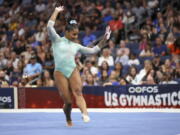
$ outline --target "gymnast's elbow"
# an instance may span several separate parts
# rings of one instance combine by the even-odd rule
[[[54,27],[55,22],[51,20],[49,20],[47,24],[47,29],[49,29],[53,27]]]

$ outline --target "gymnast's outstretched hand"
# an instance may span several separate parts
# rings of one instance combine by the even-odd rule
[[[99,48],[102,48],[106,46],[107,44],[106,43],[110,38],[111,34],[111,30],[109,25],[108,27],[107,25],[105,33],[102,39],[98,44]]]
[[[58,6],[60,7],[56,7],[55,10],[56,11],[59,13],[60,12],[64,11],[64,6]]]

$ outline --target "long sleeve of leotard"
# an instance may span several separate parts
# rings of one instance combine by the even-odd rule
[[[50,20],[49,20],[47,25],[47,29],[48,35],[49,36],[51,41],[55,41],[59,38],[61,37],[56,33],[56,31],[54,27],[55,22]]]
[[[84,54],[94,54],[100,51],[99,45],[98,47],[97,45],[92,48],[86,47],[79,45],[79,52],[83,53]]]

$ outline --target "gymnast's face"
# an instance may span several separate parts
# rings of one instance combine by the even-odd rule
[[[70,31],[66,31],[66,36],[69,40],[74,41],[76,41],[78,38],[79,31],[76,27],[75,29],[73,29]]]

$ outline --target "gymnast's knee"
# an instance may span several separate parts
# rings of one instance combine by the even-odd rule
[[[73,95],[76,96],[82,96],[82,92],[81,88],[77,88],[73,90]]]

